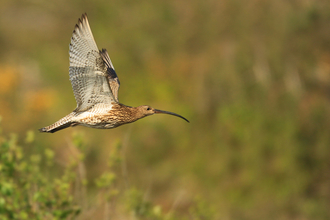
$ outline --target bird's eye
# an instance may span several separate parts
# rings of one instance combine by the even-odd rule
[[[152,109],[149,107],[147,107],[148,112],[150,110]]]

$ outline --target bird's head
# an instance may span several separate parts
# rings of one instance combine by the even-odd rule
[[[182,116],[175,113],[161,110],[152,108],[152,107],[145,105],[141,105],[143,106],[139,106],[135,109],[137,109],[137,116],[140,118],[145,117],[150,115],[162,113],[163,114],[167,114],[179,117],[183,119],[188,122],[190,122],[187,119]]]

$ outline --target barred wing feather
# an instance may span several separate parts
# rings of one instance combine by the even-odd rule
[[[89,25],[86,14],[84,14],[76,26],[71,39],[69,55],[70,53],[70,62],[69,75],[77,105],[76,111],[84,111],[99,103],[110,104],[116,100],[112,94],[107,75],[107,67],[101,56],[96,44]]]
[[[118,92],[120,85],[120,84],[119,80],[112,63],[110,58],[108,54],[106,49],[102,49],[102,51],[100,51],[100,54],[107,68],[106,75],[113,95],[117,103],[118,101]]]

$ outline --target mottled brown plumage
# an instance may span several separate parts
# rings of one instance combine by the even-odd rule
[[[147,116],[159,113],[174,115],[183,119],[189,122],[186,118],[174,113],[153,108],[145,105],[136,107],[132,107],[121,104],[118,100],[118,92],[120,85],[119,80],[106,49],[98,50],[87,19],[87,15],[83,14],[75,27],[69,48],[70,62],[69,75],[77,105],[76,109],[71,113],[53,124],[49,126],[39,129],[42,132],[53,133],[71,126],[81,125],[93,128],[104,129],[114,128],[124,124],[130,123]]]

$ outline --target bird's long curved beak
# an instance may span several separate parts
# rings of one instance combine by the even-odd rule
[[[188,120],[182,116],[172,112],[160,110],[158,109],[154,109],[154,113],[160,113],[167,114],[179,117],[183,119],[189,123],[189,120]]]

